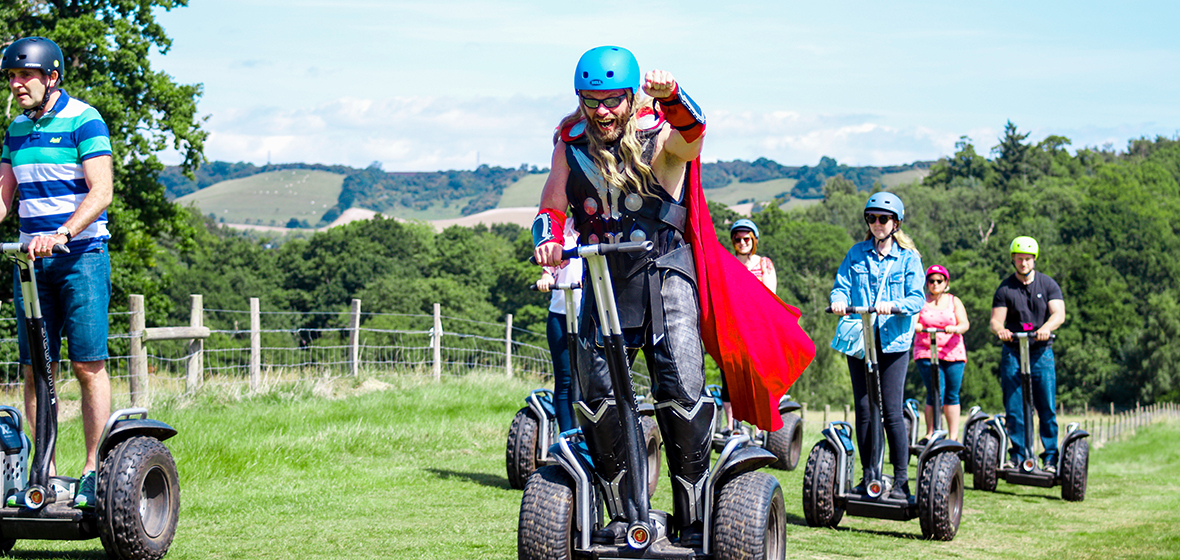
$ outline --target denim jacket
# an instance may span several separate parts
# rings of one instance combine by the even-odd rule
[[[920,256],[916,252],[902,248],[895,242],[888,256],[880,258],[874,249],[872,240],[866,240],[854,245],[848,252],[839,267],[830,295],[831,303],[842,302],[849,306],[876,306],[879,279],[885,268],[890,266],[883,295],[885,301],[891,301],[902,315],[877,316],[876,321],[878,334],[883,352],[894,353],[908,351],[912,346],[914,322],[925,303],[925,296],[923,292],[924,271]]]

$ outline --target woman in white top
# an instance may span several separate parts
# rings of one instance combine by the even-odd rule
[[[553,290],[546,325],[546,333],[554,369],[555,389],[554,403],[559,429],[563,432],[577,427],[573,413],[573,388],[566,323],[565,290]],[[564,267],[542,267],[543,273],[537,284],[539,291],[549,291],[554,284],[566,284],[582,281],[583,267],[581,258],[570,259]],[[570,216],[564,226],[565,248],[573,248],[577,245],[578,234],[573,226],[574,220]],[[576,311],[580,313],[582,294],[581,289],[573,291]]]

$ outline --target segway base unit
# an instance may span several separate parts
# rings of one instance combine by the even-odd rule
[[[21,287],[37,405],[31,465],[27,465],[31,450],[18,413],[13,407],[0,407],[0,436],[4,449],[4,501],[0,509],[0,551],[8,553],[19,539],[48,540],[85,540],[98,537],[110,558],[133,560],[157,560],[165,555],[175,535],[179,513],[179,482],[174,459],[162,442],[178,432],[167,424],[147,417],[147,409],[137,408],[115,411],[107,420],[97,448],[96,503],[92,509],[77,509],[71,506],[79,481],[68,477],[49,477],[50,459],[54,454],[57,435],[57,396],[51,372],[47,335],[41,312],[35,269],[26,244],[4,243],[0,249],[16,262]],[[54,246],[54,254],[69,253],[64,245]]]

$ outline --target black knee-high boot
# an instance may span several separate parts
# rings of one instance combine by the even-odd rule
[[[690,403],[671,401],[656,403],[656,416],[666,448],[669,471],[672,487],[675,524],[682,546],[699,546],[703,528],[704,509],[703,490],[708,473],[711,450],[712,427],[715,420],[716,408],[713,398],[702,395],[698,401]]]
[[[593,542],[607,544],[622,544],[628,522],[638,517],[636,499],[647,499],[646,495],[639,498],[629,482],[625,453],[623,433],[620,424],[618,411],[613,398],[598,400],[597,406],[592,407],[583,401],[577,401],[575,407],[595,468],[594,472],[597,483],[601,490],[610,520],[608,526],[594,533]],[[646,469],[646,461],[635,468]]]

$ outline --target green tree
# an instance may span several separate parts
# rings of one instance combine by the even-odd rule
[[[200,127],[204,119],[197,116],[197,101],[203,89],[200,85],[178,85],[168,74],[152,69],[148,57],[151,49],[166,54],[172,43],[155,18],[155,10],[186,6],[187,0],[117,0],[69,1],[15,0],[0,6],[0,39],[4,44],[26,36],[45,36],[57,42],[67,60],[63,86],[70,94],[90,103],[101,113],[110,130],[113,153],[115,198],[108,212],[110,220],[114,301],[126,301],[127,293],[138,293],[157,298],[168,280],[150,271],[156,265],[156,236],[169,232],[179,239],[192,237],[191,225],[181,210],[166,199],[164,187],[157,180],[164,167],[156,154],[170,147],[181,155],[181,168],[189,174],[201,161],[206,132]],[[17,114],[10,102],[0,118],[0,126],[6,127]],[[6,239],[15,235],[12,220],[2,232]],[[6,286],[0,289],[5,296],[11,288]]]
[[[1007,192],[1033,183],[1039,175],[1039,170],[1035,164],[1034,147],[1024,142],[1030,133],[1020,134],[1013,122],[1007,121],[1005,128],[1004,136],[1000,139],[1000,144],[993,148],[993,153],[998,155],[995,161],[998,183],[1001,189]]]

